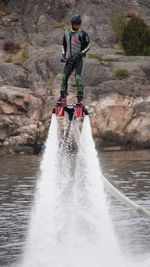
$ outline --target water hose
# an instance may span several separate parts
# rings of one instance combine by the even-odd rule
[[[116,198],[118,199],[125,204],[125,205],[134,210],[141,215],[145,217],[150,219],[150,211],[147,210],[134,202],[128,198],[114,187],[103,175],[102,176],[104,183],[105,188]]]

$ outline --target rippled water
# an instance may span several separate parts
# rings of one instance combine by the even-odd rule
[[[25,156],[1,157],[0,160],[0,238],[0,266],[8,266],[19,259],[21,254],[26,236],[30,211],[32,204],[40,160],[40,157],[33,156]],[[101,167],[104,174],[114,186],[131,199],[146,208],[150,210],[150,197],[149,193],[150,185],[150,151],[141,151],[137,152],[114,152],[100,153],[100,157]],[[142,217],[135,212],[126,207],[107,193],[107,197],[112,221],[120,246],[127,256],[133,258],[138,261],[146,259],[149,257],[150,245],[150,224],[149,220]]]
[[[27,230],[27,225],[29,217],[30,209],[33,200],[33,196],[36,179],[36,175],[39,163],[39,159],[34,156],[15,156],[11,157],[5,156],[0,158],[0,266],[5,264],[9,264],[13,262],[19,258]]]
[[[129,198],[150,211],[150,152],[148,149],[147,151],[125,152],[116,152],[102,153],[100,156],[100,160],[103,172],[105,176],[117,189]],[[107,193],[110,212],[113,223],[118,240],[122,249],[127,256],[133,258],[139,262],[140,261],[146,260],[150,259],[150,223],[149,219],[144,218],[121,203],[113,197],[108,193]]]

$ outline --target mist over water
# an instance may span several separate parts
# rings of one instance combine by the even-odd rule
[[[66,144],[60,144],[59,135],[59,129],[55,115],[53,114],[45,151],[41,164],[41,174],[39,177],[35,196],[34,205],[32,209],[27,239],[22,261],[20,267],[106,267],[110,267],[114,266],[119,267],[138,267],[138,264],[127,260],[120,249],[117,241],[115,237],[108,211],[101,175],[100,169],[91,133],[89,117],[85,116],[81,134],[77,123],[72,123],[69,136],[70,140],[75,139],[78,144],[78,150],[74,153],[70,153]],[[141,267],[149,265],[143,263]]]

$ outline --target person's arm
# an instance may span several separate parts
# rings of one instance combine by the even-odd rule
[[[90,50],[91,46],[90,45],[90,40],[88,34],[86,32],[82,31],[82,35],[83,33],[82,38],[81,44],[82,42],[81,48],[81,52],[83,56],[87,54],[86,53]]]
[[[67,49],[67,44],[65,35],[65,33],[63,37],[62,48],[62,55],[64,55],[65,57]]]
[[[62,56],[60,60],[62,62],[66,62],[66,58],[67,44],[65,35],[65,33],[63,37],[62,48]]]

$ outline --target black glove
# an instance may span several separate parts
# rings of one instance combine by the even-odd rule
[[[67,62],[67,58],[66,60],[65,55],[62,55],[61,59],[59,60],[63,63]]]

